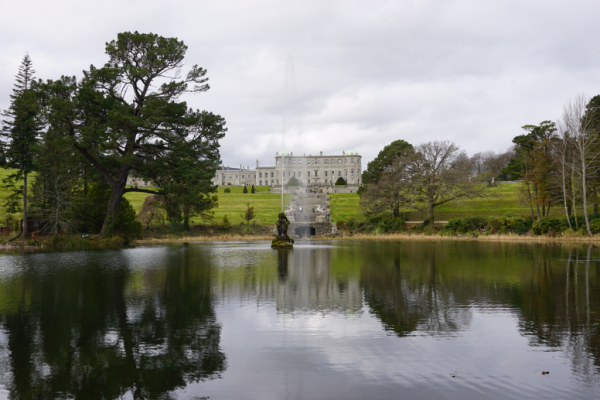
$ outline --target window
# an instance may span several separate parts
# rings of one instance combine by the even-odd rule
[[[310,179],[308,179],[308,183],[310,184]]]
[[[296,163],[296,160],[293,160],[293,165],[297,164]]]
[[[314,172],[314,176],[317,177],[318,177],[318,172],[316,169]]]
[[[262,178],[262,172],[259,173],[259,178]]]
[[[352,157],[351,162],[353,164],[354,164],[354,160]]]
[[[217,173],[216,177],[218,178],[219,176]]]
[[[338,165],[341,165],[341,159],[338,159]]]
[[[259,180],[259,185],[262,185],[262,180]]]
[[[331,163],[332,165],[335,164],[335,160],[333,159],[331,159]]]
[[[296,171],[293,171],[293,176],[296,177]]]
[[[326,160],[323,162],[327,165],[328,164],[328,160]]]
[[[344,176],[348,177],[346,176],[348,176],[348,172],[346,169]]]
[[[274,172],[271,172],[271,178],[275,177],[274,176]],[[272,182],[273,182],[273,181],[272,180]]]
[[[307,160],[307,165],[310,165],[310,160]]]
[[[236,180],[238,177],[238,175],[235,175]]]
[[[331,171],[331,176],[334,177],[335,177],[335,172],[333,171]]]
[[[329,176],[328,175],[328,171],[325,171],[325,177]]]
[[[308,177],[312,176],[311,175],[309,170],[308,173]]]
[[[298,177],[301,177],[301,171],[298,171]]]
[[[243,178],[246,176],[242,175],[242,179]]]
[[[351,175],[353,178],[354,174],[354,170],[351,170]]]
[[[338,176],[341,177],[341,171],[338,171]]]
[[[313,164],[316,164],[314,165],[318,164],[318,160],[316,158],[313,162]]]
[[[274,183],[274,180],[271,180],[271,185],[275,184]]]

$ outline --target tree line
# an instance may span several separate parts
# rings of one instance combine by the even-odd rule
[[[220,160],[219,141],[226,133],[225,119],[208,111],[193,110],[181,99],[182,95],[204,92],[209,89],[205,69],[193,65],[184,73],[184,58],[188,46],[176,38],[167,38],[151,33],[125,32],[106,44],[107,63],[100,67],[90,66],[81,77],[67,76],[45,81],[36,78],[31,58],[26,54],[19,69],[9,109],[3,112],[2,137],[2,157],[6,168],[14,169],[3,184],[12,190],[3,205],[8,213],[23,212],[23,220],[32,215],[51,233],[71,231],[98,232],[103,236],[141,230],[132,207],[123,196],[130,191],[160,195],[170,221],[189,229],[190,216],[208,213],[217,205],[216,188],[211,182]],[[130,176],[153,182],[155,190],[126,185]],[[30,175],[34,178],[29,194],[27,188]],[[23,232],[27,234],[27,224],[23,223]]]
[[[532,222],[550,216],[551,209],[558,207],[563,209],[569,228],[576,230],[583,228],[588,235],[593,235],[590,226],[590,207],[594,215],[598,215],[598,192],[600,188],[600,96],[588,98],[580,94],[566,103],[561,117],[555,121],[543,121],[537,125],[526,125],[522,127],[526,133],[512,138],[513,145],[506,153],[480,152],[470,157],[455,144],[449,141],[435,141],[414,146],[403,140],[398,140],[385,147],[374,160],[369,163],[362,176],[363,185],[360,189],[361,204],[367,215],[387,215],[395,218],[399,217],[401,209],[427,212],[429,222],[434,222],[434,208],[447,202],[486,196],[486,188],[494,184],[494,180],[521,180],[521,200],[529,209]],[[577,224],[580,218],[583,226]]]

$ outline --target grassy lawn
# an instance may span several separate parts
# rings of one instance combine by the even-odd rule
[[[489,216],[494,215],[501,215],[509,211],[518,213],[523,216],[530,216],[530,209],[519,201],[520,195],[519,190],[521,183],[510,183],[499,185],[486,191],[486,197],[479,199],[450,202],[435,209],[436,220],[441,221],[473,215]],[[215,221],[221,221],[226,214],[232,224],[238,224],[243,221],[241,215],[245,212],[247,203],[254,207],[257,214],[255,220],[261,220],[261,224],[274,222],[281,208],[281,194],[268,193],[268,186],[262,186],[256,187],[258,194],[243,193],[243,187],[221,186],[218,189],[219,206],[215,210]],[[359,204],[359,196],[355,193],[331,193],[331,199],[332,221],[339,221],[363,217]],[[2,187],[1,180],[6,178],[12,171],[0,168],[0,224],[3,225],[7,214],[4,209],[3,202],[10,192]],[[146,197],[147,193],[128,193],[124,196],[131,202],[135,210],[139,212]],[[411,213],[407,209],[405,215],[408,220],[422,220],[426,218],[425,213]],[[562,207],[554,207],[551,212],[551,216],[562,217],[564,213]],[[288,204],[293,196],[287,193],[284,197],[284,204]],[[33,174],[28,181],[29,188],[33,180]],[[231,193],[223,193],[226,187],[230,189]],[[195,218],[195,222],[201,222],[200,218]],[[21,216],[14,214],[15,219]]]
[[[435,216],[437,221],[446,221],[453,218],[462,218],[468,216],[500,216],[509,211],[514,212],[526,217],[531,215],[530,208],[522,204],[519,200],[521,183],[506,183],[486,190],[486,197],[472,200],[466,200],[450,202],[435,208]],[[350,218],[362,218],[363,215],[359,205],[359,196],[353,193],[330,194],[331,199],[332,221],[346,220]],[[407,220],[423,220],[427,218],[426,213],[411,213],[408,209],[406,215]],[[564,208],[554,206],[551,210],[551,216],[560,218],[564,216]]]
[[[261,224],[268,223],[273,223],[277,220],[277,216],[281,209],[281,194],[273,193],[268,193],[269,186],[256,186],[255,189],[259,192],[254,194],[251,193],[243,194],[243,187],[225,186],[218,187],[218,199],[219,206],[214,210],[215,216],[215,221],[221,221],[226,214],[232,224],[238,224],[243,221],[242,214],[246,211],[248,202],[255,207],[256,216],[254,220],[260,220]],[[139,212],[147,195],[144,193],[127,193],[125,196],[132,204],[135,210]],[[284,194],[284,205],[288,205],[292,198],[292,194]],[[199,217],[192,220],[197,223],[202,222]],[[230,189],[231,193],[223,193],[226,187]]]

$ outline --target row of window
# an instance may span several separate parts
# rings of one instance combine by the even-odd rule
[[[299,160],[290,160],[288,159],[286,164],[291,165],[301,165],[303,161]],[[319,160],[318,159],[314,159],[313,161],[312,159],[312,164],[319,164]],[[331,159],[331,165],[335,165],[337,160]],[[311,161],[310,159],[305,161],[307,165],[311,165]],[[340,165],[342,164],[342,160],[338,159],[336,164]],[[353,164],[355,163],[354,158],[350,158],[350,163]],[[329,160],[325,159],[324,162],[325,165],[329,165]],[[348,159],[344,159],[344,164],[348,164]],[[279,160],[277,160],[277,164],[279,164]],[[357,163],[359,162],[357,159]]]
[[[302,177],[302,171],[288,171],[288,177],[294,176],[295,177]],[[327,176],[336,177],[335,171],[329,171],[324,171],[324,177],[329,177]],[[307,176],[311,178],[311,172],[313,172],[313,177],[318,177],[318,169],[313,171],[307,171]],[[337,175],[338,177],[342,177],[342,171],[340,170]],[[350,170],[350,176],[354,176],[354,170]],[[269,173],[265,171],[264,176],[266,178],[268,178]],[[261,171],[259,174],[259,178],[263,178],[263,173]],[[274,176],[274,172],[269,172],[272,179]],[[344,176],[348,176],[348,171],[345,171]],[[241,175],[241,178],[244,179],[246,175]],[[231,175],[228,179],[234,179]],[[219,178],[219,175],[217,173],[216,178]],[[235,175],[236,180],[238,177],[238,175]],[[248,175],[248,178],[251,178],[251,175]],[[256,175],[253,176],[256,178]],[[329,172],[331,172],[330,176]],[[269,181],[264,181],[267,182]]]

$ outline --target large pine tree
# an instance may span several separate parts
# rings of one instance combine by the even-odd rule
[[[4,183],[13,189],[13,193],[8,197],[5,206],[10,213],[19,211],[18,201],[22,196],[23,226],[23,234],[27,234],[27,176],[33,169],[33,162],[34,156],[32,148],[36,141],[38,134],[41,129],[38,118],[39,112],[35,91],[32,87],[35,82],[34,73],[31,58],[26,53],[19,68],[12,94],[10,95],[11,101],[10,107],[2,113],[3,117],[2,133],[4,140],[2,144],[6,158],[5,168],[17,169],[5,179]],[[17,183],[23,178],[23,187],[18,187]]]
[[[203,92],[209,89],[204,69],[193,64],[185,76],[181,75],[187,46],[176,38],[167,38],[152,34],[124,32],[105,46],[109,61],[101,69],[91,66],[89,71],[84,71],[84,78],[78,82],[75,77],[63,77],[56,81],[48,81],[43,87],[45,120],[53,131],[58,132],[57,139],[60,146],[71,146],[83,156],[106,182],[111,190],[106,217],[100,233],[105,236],[116,219],[123,194],[130,192],[158,193],[156,191],[135,187],[127,187],[127,179],[130,173],[158,184],[162,191],[168,185],[201,187],[204,194],[215,192],[216,188],[211,182],[219,162],[219,141],[225,134],[225,119],[206,111],[192,110],[180,97],[189,93]]]

